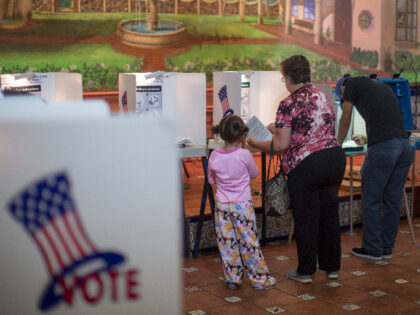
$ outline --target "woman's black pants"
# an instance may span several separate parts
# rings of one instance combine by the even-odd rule
[[[297,273],[304,275],[313,275],[316,271],[317,258],[319,265],[319,269],[329,272],[338,271],[340,267],[341,253],[338,205],[338,193],[346,166],[345,154],[341,147],[335,147],[314,152],[307,157],[294,169],[288,174],[288,187],[291,199],[295,229],[298,257],[298,264]]]

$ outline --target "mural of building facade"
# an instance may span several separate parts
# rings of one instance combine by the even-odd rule
[[[417,37],[419,21],[417,0],[225,0],[156,0],[157,13],[184,21],[193,18],[187,25],[190,43],[178,51],[171,49],[159,53],[171,64],[173,57],[191,50],[197,44],[201,48],[208,43],[228,46],[234,44],[231,38],[242,39],[242,44],[287,44],[294,38],[293,43],[336,61],[342,65],[366,71],[383,71],[382,76],[393,71],[420,71],[420,49]],[[19,42],[11,39],[14,35],[27,34],[24,25],[35,19],[37,25],[30,25],[32,34],[45,37],[38,27],[45,22],[44,18],[58,17],[56,24],[66,20],[66,13],[74,22],[80,14],[81,19],[88,19],[86,14],[107,14],[102,17],[116,20],[112,16],[123,16],[148,13],[150,7],[149,0],[1,0],[0,5],[0,35],[4,35],[8,42]],[[209,35],[201,30],[207,27],[207,20],[222,19],[239,22],[239,28],[249,26],[277,38],[270,40],[261,38],[257,41],[218,29]],[[176,64],[167,69],[177,71],[197,64],[197,60],[187,60],[182,67]],[[113,43],[114,37],[108,29],[107,37],[102,39],[102,43],[110,42],[114,51],[125,53],[124,49],[117,49]],[[320,81],[334,81],[336,77],[343,73],[340,69]],[[214,63],[224,62],[228,65],[234,63],[233,59],[224,61],[224,53],[219,50],[220,60]],[[70,27],[58,35],[75,35]],[[142,55],[147,66],[147,53],[140,51],[135,56]],[[268,61],[272,70],[277,68],[277,62]],[[337,66],[328,61],[324,67]],[[199,52],[199,58],[205,58],[206,53]],[[15,26],[12,34],[9,30],[11,25]],[[163,68],[163,60],[158,67]],[[254,58],[251,52],[249,57]],[[90,28],[88,34],[93,32]],[[116,25],[113,32],[117,31]]]
[[[413,67],[420,71],[420,48],[418,40],[418,27],[420,20],[417,12],[418,6],[417,0],[381,0],[365,1],[359,0],[353,1],[352,12],[353,10],[352,27],[352,47],[361,49],[367,51],[375,51],[378,55],[378,66],[382,69],[389,70],[393,66],[399,71]]]

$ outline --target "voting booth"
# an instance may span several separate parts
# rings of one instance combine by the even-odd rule
[[[414,129],[412,114],[411,101],[410,92],[409,81],[403,78],[371,78],[373,80],[384,83],[392,90],[396,97],[400,106],[401,112],[404,122],[406,130],[410,130]],[[345,140],[350,140],[352,135],[359,134],[366,135],[366,125],[364,120],[359,113],[355,107],[352,114],[352,119],[348,134]]]
[[[335,115],[337,118],[337,105],[335,101],[335,95],[334,97],[332,86],[328,84],[323,84],[313,83],[314,86],[322,90],[325,94],[330,104],[333,109]]]
[[[206,145],[206,81],[205,74],[201,73],[166,73],[161,71],[154,73],[119,73],[119,107],[121,112],[132,112],[144,116],[160,116],[165,117],[169,115],[176,115],[179,122],[179,128],[176,138],[185,140],[195,145]]]
[[[232,113],[241,117],[244,121],[248,121],[252,116],[257,116],[265,126],[274,121],[279,102],[289,94],[285,87],[280,71],[242,71],[238,72],[213,72],[213,79],[214,88],[213,97],[213,123],[217,124],[226,112]]]
[[[7,314],[181,314],[181,246],[179,183],[179,164],[175,144],[176,122],[169,118],[151,119],[130,115],[108,117],[77,114],[68,117],[51,112],[33,117],[7,113],[7,108],[0,106],[0,206],[0,282],[0,302],[2,313]]]
[[[362,147],[355,143],[352,139],[352,135],[362,135],[367,136],[366,128],[366,124],[363,118],[357,110],[354,105],[352,113],[350,125],[346,136],[343,142],[350,146],[357,147]],[[341,95],[341,87],[345,78],[345,76],[336,82],[334,97],[334,103],[337,110],[336,113],[336,133],[338,133],[338,125],[342,115],[342,106],[340,101]]]
[[[61,72],[39,73],[29,72],[31,73],[15,74],[6,74],[0,75],[0,87],[1,91],[5,97],[9,96],[24,95],[36,95],[48,103],[54,103],[66,101],[79,101],[83,100],[83,92],[82,77],[80,73],[67,73]]]
[[[352,113],[351,120],[348,132],[343,142],[347,142],[352,140],[352,136],[355,135],[362,135],[366,136],[367,134],[366,129],[366,125],[365,121],[358,111],[357,111],[356,107],[353,107],[353,111]],[[336,133],[338,133],[338,125],[342,114],[342,110],[340,106],[337,107],[336,124]]]
[[[34,95],[26,95],[24,96],[11,96],[0,99],[0,116],[11,118],[33,118],[37,117],[42,118],[47,118],[51,117],[57,119],[61,119],[71,117],[82,117],[80,118],[91,117],[98,118],[100,117],[105,118],[110,116],[110,111],[109,106],[105,101],[101,100],[78,101],[55,103],[46,103],[40,98]]]
[[[398,100],[403,118],[406,130],[413,130],[414,128],[412,112],[411,103],[410,88],[408,80],[403,78],[378,78],[373,80],[375,80],[386,84],[394,93]]]

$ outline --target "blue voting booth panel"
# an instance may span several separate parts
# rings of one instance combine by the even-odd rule
[[[406,130],[413,130],[414,128],[412,116],[411,101],[410,89],[408,80],[403,78],[377,78],[376,81],[382,82],[386,84],[390,87],[397,97],[401,108]]]

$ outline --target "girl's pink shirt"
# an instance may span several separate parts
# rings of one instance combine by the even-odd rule
[[[217,150],[213,151],[210,157],[208,167],[208,181],[211,185],[217,183],[216,200],[220,202],[240,202],[252,200],[250,185],[250,178],[256,178],[258,175],[258,169],[252,156],[248,150],[240,148],[236,148],[226,152]]]

